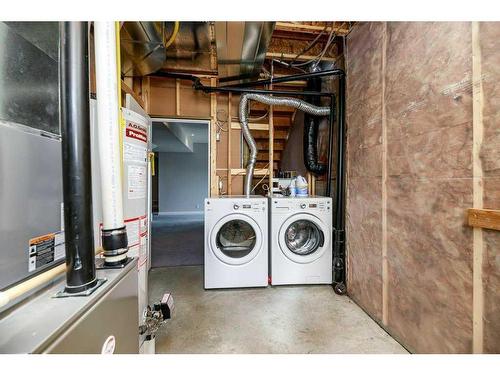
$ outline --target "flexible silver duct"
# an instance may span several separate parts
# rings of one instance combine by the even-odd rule
[[[275,97],[268,95],[248,93],[241,95],[239,107],[239,117],[244,137],[250,149],[250,154],[245,179],[244,192],[247,197],[250,195],[253,176],[257,155],[257,148],[256,143],[250,132],[248,124],[248,116],[249,100],[257,101],[269,105],[277,105],[293,107],[314,116],[326,116],[330,114],[330,107],[321,107],[313,105],[301,99],[284,97]]]

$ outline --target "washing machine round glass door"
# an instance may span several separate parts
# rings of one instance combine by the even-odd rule
[[[281,225],[279,236],[279,243],[281,250],[286,257],[295,262],[300,263],[309,263],[319,258],[323,255],[330,243],[330,231],[322,221],[316,216],[308,214],[298,214],[290,217]]]
[[[228,264],[238,265],[247,263],[253,259],[260,251],[262,244],[262,232],[255,220],[248,216],[241,214],[231,214],[221,219],[213,228],[211,234],[211,249],[218,259]]]

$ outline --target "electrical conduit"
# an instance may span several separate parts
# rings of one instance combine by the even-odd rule
[[[101,179],[103,219],[102,242],[106,264],[118,264],[127,261],[127,236],[123,213],[121,170],[120,115],[117,69],[118,61],[116,42],[116,30],[114,22],[94,22],[95,42],[96,74],[97,108]]]

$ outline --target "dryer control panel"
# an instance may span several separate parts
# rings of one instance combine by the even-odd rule
[[[291,211],[298,212],[302,211],[307,212],[327,212],[331,210],[331,199],[313,199],[301,200],[292,198],[288,199],[272,199],[272,212],[286,212]]]

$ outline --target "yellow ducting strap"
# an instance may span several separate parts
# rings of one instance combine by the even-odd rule
[[[154,176],[155,176],[155,153],[153,152],[149,152],[149,156],[151,168],[151,175]]]
[[[121,171],[122,179],[124,174],[123,161],[123,135],[126,124],[122,112],[122,104],[121,81],[121,65],[120,34],[120,22],[115,22],[116,38],[116,48],[117,70],[117,80],[118,100],[119,124],[120,143]]]

